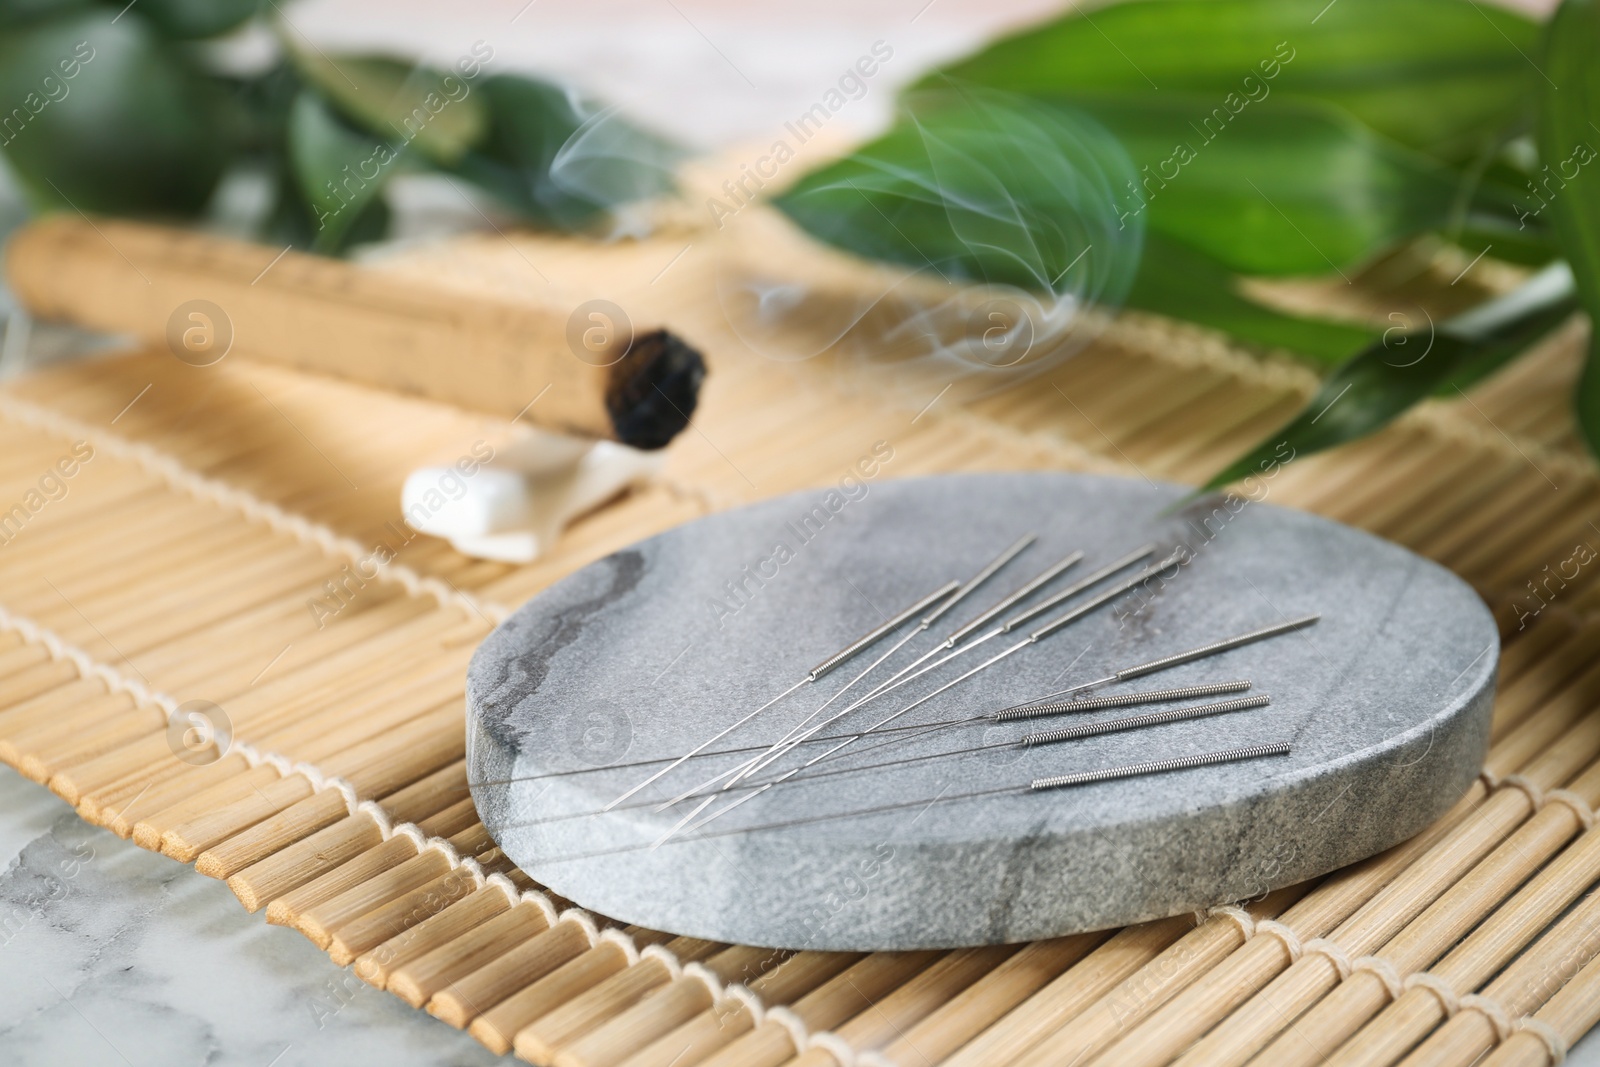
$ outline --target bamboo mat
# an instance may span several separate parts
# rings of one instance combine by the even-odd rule
[[[830,358],[789,365],[754,356],[729,331],[713,298],[716,259],[693,231],[618,246],[495,235],[407,251],[375,265],[437,282],[516,294],[544,284],[584,296],[617,294],[637,320],[658,319],[704,346],[712,369],[701,410],[654,482],[574,523],[551,556],[525,567],[470,561],[430,538],[408,536],[398,514],[398,487],[409,469],[507,439],[508,425],[431,404],[234,360],[197,370],[164,353],[132,353],[40,370],[0,391],[0,509],[20,502],[26,519],[0,550],[0,758],[74,804],[83,818],[226,881],[246,908],[300,931],[359,976],[498,1049],[562,1067],[825,1064],[1197,1064],[1436,1063],[1551,1064],[1600,1017],[1600,835],[1591,829],[1600,783],[1600,585],[1597,480],[1565,413],[1583,339],[1578,325],[1466,397],[1429,405],[1368,442],[1289,466],[1266,486],[1267,500],[1313,510],[1394,539],[1457,570],[1495,606],[1506,644],[1489,761],[1483,777],[1434,828],[1366,863],[1238,905],[1097,934],[951,952],[788,954],[620,927],[544,893],[493,847],[464,790],[461,684],[467,657],[499,616],[565,573],[639,538],[716,509],[835,480],[878,440],[893,447],[886,477],[975,469],[1078,469],[1196,482],[1281,421],[1316,387],[1313,374],[1289,360],[1250,357],[1187,327],[1130,316],[1049,376],[972,401],[896,404],[852,387]],[[223,707],[236,737],[226,756],[198,765],[176,759],[166,737],[169,712],[192,699]],[[394,555],[375,577],[355,566],[381,544]],[[64,494],[40,477],[70,466]]]

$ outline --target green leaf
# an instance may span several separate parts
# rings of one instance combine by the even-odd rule
[[[234,29],[266,8],[266,0],[138,0],[137,14],[153,23],[168,37],[183,39],[195,39],[215,36]]]
[[[312,251],[332,254],[344,249],[353,238],[355,225],[380,199],[381,190],[398,169],[405,149],[382,142],[341,122],[313,91],[305,90],[296,99],[290,111],[288,131],[289,158],[295,180],[309,210],[313,226]]]
[[[1123,90],[1141,93],[1200,92],[1222,106],[1228,93],[1302,97],[1337,105],[1389,138],[1442,159],[1465,161],[1492,146],[1502,131],[1526,119],[1535,73],[1525,56],[1533,51],[1537,30],[1531,22],[1498,6],[1456,0],[1144,0],[1073,11],[1059,19],[1004,40],[925,79],[923,85],[941,84],[943,79],[1021,93],[1050,95]]]
[[[1550,22],[1542,51],[1544,71],[1537,136],[1543,164],[1539,182],[1548,199],[1547,210],[1573,273],[1580,298],[1593,324],[1600,325],[1600,163],[1594,146],[1600,142],[1600,73],[1595,60],[1600,54],[1600,9],[1593,0],[1565,0]],[[1576,391],[1577,421],[1592,453],[1600,457],[1600,329],[1591,328],[1588,360]]]
[[[313,250],[318,233],[317,222],[295,176],[290,169],[288,160],[281,158],[275,161],[274,173],[273,204],[260,226],[260,239],[277,247],[288,246],[304,250]],[[345,230],[342,241],[345,247],[383,239],[388,231],[391,212],[382,196],[370,200]]]
[[[1039,292],[1068,292],[1115,307],[1132,281],[1141,242],[1142,220],[1136,215],[1118,219],[1114,193],[1132,179],[1133,171],[1118,144],[1091,120],[1022,100],[966,96],[908,100],[903,118],[884,136],[843,159],[807,174],[774,204],[815,237],[862,256],[935,272],[945,279],[1016,286]]]
[[[424,156],[443,166],[453,165],[483,139],[488,123],[486,108],[467,69],[478,70],[479,66],[464,59],[459,72],[443,72],[396,58],[372,55],[329,55],[318,50],[289,49],[300,75],[323,94],[346,119],[363,129],[396,144],[414,146]]]
[[[481,147],[465,154],[453,169],[532,220],[563,229],[579,228],[619,204],[665,193],[673,188],[673,167],[683,154],[678,147],[622,119],[615,111],[590,108],[563,88],[530,78],[496,74],[480,86],[490,125]]]
[[[96,0],[0,0],[0,27],[15,27],[41,18],[53,18],[80,11],[94,6]]]
[[[143,21],[104,10],[12,29],[0,38],[0,100],[8,110],[0,114],[0,145],[35,206],[120,214],[194,214],[205,206],[232,152],[222,119],[227,99],[220,85],[194,68],[187,54],[156,38]]]
[[[1148,227],[1197,247],[1239,272],[1266,275],[1322,274],[1349,269],[1400,240],[1447,225],[1458,192],[1459,178],[1443,166],[1382,139],[1335,108],[1306,101],[1272,100],[1246,104],[1237,114],[1208,98],[1167,92],[1159,96],[1080,96],[1059,106],[1082,109],[1106,126],[1128,151],[1140,173],[1136,188],[1119,190],[1120,211],[1146,214]]]
[[[1358,326],[1297,317],[1262,306],[1239,293],[1236,276],[1214,260],[1177,242],[1152,233],[1146,235],[1144,252],[1135,281],[1126,298],[1127,305],[1223,331],[1238,339],[1261,347],[1287,349],[1330,365],[1339,364],[1373,340],[1375,332]]]
[[[1327,377],[1315,396],[1296,417],[1206,483],[1205,490],[1216,489],[1288,461],[1358,439],[1380,429],[1422,399],[1435,394],[1453,395],[1513,359],[1565,321],[1577,306],[1569,284],[1555,284],[1565,275],[1559,267],[1533,279],[1516,293],[1439,326],[1417,331],[1391,330]]]
[[[294,101],[305,86],[290,63],[282,62],[266,70],[242,77],[225,77],[221,79],[230,91],[235,116],[233,133],[240,153],[272,161],[280,158],[285,148],[289,115]]]

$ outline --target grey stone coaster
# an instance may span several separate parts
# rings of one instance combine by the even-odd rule
[[[538,595],[486,639],[470,666],[467,691],[469,773],[484,824],[521,868],[560,894],[613,919],[680,934],[767,946],[862,950],[948,947],[1035,939],[1140,921],[1261,894],[1368,856],[1416,832],[1446,810],[1473,780],[1486,748],[1499,642],[1492,618],[1472,589],[1439,566],[1369,534],[1267,503],[1213,498],[1168,514],[1183,488],[1055,472],[932,477],[801,493],[690,523],[602,559]],[[1190,549],[1189,563],[919,706],[894,725],[979,715],[1114,670],[1305,614],[1323,613],[1313,627],[1102,690],[1110,693],[1249,678],[1272,706],[1049,746],[1002,749],[775,786],[704,828],[650,848],[689,809],[628,806],[593,814],[664,764],[638,762],[681,755],[788,688],[820,661],[951,578],[964,579],[1028,530],[1039,540],[951,614],[880,667],[851,696],[934,646],[952,629],[1075,548],[1087,555],[1046,593],[1147,541]],[[1290,755],[1051,791],[934,802],[938,796],[1026,783],[1040,777],[1283,740],[1293,744]],[[808,684],[708,750],[774,742],[888,648],[892,638],[812,685]],[[860,756],[877,738],[847,748],[828,768],[1016,739],[1030,728],[1068,724],[1060,718],[1027,724],[972,723],[908,739]],[[1008,635],[873,701],[822,732],[870,725],[1013,643]],[[692,759],[633,798],[660,802],[745,759],[749,753]],[[1171,706],[1072,715],[1073,724]],[[862,809],[921,800],[916,805],[862,816]],[[793,755],[759,777],[798,765]]]

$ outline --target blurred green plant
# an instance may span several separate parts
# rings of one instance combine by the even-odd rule
[[[997,271],[995,250],[979,242],[951,242],[941,215],[969,210],[929,196],[939,186],[925,132],[963,124],[988,93],[1010,93],[1014,106],[1094,119],[1121,144],[1139,175],[1110,209],[1144,225],[1144,251],[1125,303],[1224,331],[1248,345],[1292,350],[1323,365],[1326,381],[1302,413],[1207,483],[1220,488],[1290,447],[1301,456],[1370,434],[1428,395],[1453,394],[1520,355],[1580,308],[1600,315],[1600,108],[1600,19],[1595,0],[1566,0],[1544,30],[1518,14],[1465,0],[1131,0],[1073,11],[927,76],[902,96],[900,120],[882,138],[800,179],[776,204],[814,236],[860,254],[979,281],[1028,284]],[[1244,279],[1345,274],[1426,236],[1542,270],[1520,291],[1416,331],[1321,321],[1266,306],[1246,294]],[[1591,451],[1600,454],[1600,347],[1594,343],[1577,398],[1578,423]],[[1050,192],[1017,185],[1014,212],[1050,215]],[[864,169],[896,176],[893,182],[848,181]]]
[[[491,73],[493,49],[481,41],[446,69],[388,56],[329,54],[303,43],[271,0],[140,0],[135,4],[94,0],[0,0],[0,149],[34,208],[189,220],[205,212],[225,173],[250,167],[270,177],[274,200],[262,221],[263,237],[331,255],[384,234],[390,218],[384,191],[395,175],[428,170],[463,179],[536,224],[570,230],[589,227],[622,202],[670,190],[676,147],[557,86],[513,74]],[[254,30],[253,22],[275,37],[277,57],[264,70],[242,75],[225,63],[217,39]]]

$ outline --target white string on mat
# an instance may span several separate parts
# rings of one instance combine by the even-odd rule
[[[1358,969],[1344,948],[1336,942],[1320,937],[1302,941],[1294,930],[1286,925],[1271,919],[1255,920],[1247,911],[1236,905],[1220,905],[1195,913],[1197,925],[1212,918],[1226,918],[1235,923],[1247,942],[1260,932],[1276,937],[1283,944],[1291,959],[1291,963],[1298,962],[1305,954],[1325,956],[1335,968],[1341,982],[1349,977],[1353,969]]]
[[[1341,982],[1349,978],[1352,972],[1353,964],[1346,950],[1336,942],[1320,937],[1305,941],[1302,947],[1305,953],[1312,955],[1320,955],[1328,959],[1333,965]]]
[[[1461,999],[1449,982],[1439,976],[1426,972],[1417,972],[1410,975],[1404,980],[1403,987],[1408,992],[1416,988],[1423,988],[1433,995],[1439,1003],[1447,1019],[1453,1017],[1461,1007]]]
[[[1512,1026],[1512,1033],[1527,1032],[1543,1044],[1549,1057],[1551,1067],[1560,1067],[1565,1062],[1568,1051],[1568,1044],[1563,1035],[1547,1022],[1534,1016],[1523,1016]]]
[[[1503,1043],[1509,1036],[1512,1031],[1512,1021],[1506,1009],[1492,998],[1485,995],[1473,993],[1460,998],[1460,1011],[1473,1011],[1484,1016],[1494,1030],[1496,1043]]]
[[[684,975],[684,966],[671,951],[658,944],[651,944],[639,952],[640,959],[652,959],[662,964],[668,972],[670,980],[676,980]]]
[[[1267,919],[1256,922],[1256,934],[1269,934],[1276,937],[1283,945],[1290,958],[1291,964],[1298,962],[1303,952],[1303,946],[1297,933],[1291,928],[1275,920]]]
[[[1256,933],[1256,924],[1254,918],[1240,906],[1228,904],[1213,907],[1203,912],[1196,912],[1197,925],[1214,918],[1220,917],[1229,919],[1237,925],[1245,941],[1249,941]]]
[[[246,491],[202,475],[184,466],[179,460],[143,443],[129,440],[35,404],[0,393],[0,415],[68,439],[92,440],[109,455],[134,463],[174,487],[210,504],[232,509],[278,532],[285,533],[334,557],[373,567],[378,578],[400,585],[410,596],[431,595],[440,605],[462,607],[497,624],[510,615],[510,609],[494,602],[482,601],[435,577],[424,576],[407,565],[376,560],[372,552],[327,526],[287,511]]]
[[[803,1046],[797,1045],[797,1052],[803,1053],[813,1048],[820,1048],[831,1056],[840,1067],[857,1067],[858,1062],[857,1053],[842,1037],[828,1030],[812,1032]]]
[[[1367,972],[1373,974],[1383,985],[1390,1000],[1398,1000],[1405,990],[1404,983],[1392,962],[1383,957],[1375,955],[1361,956],[1352,962],[1352,972]]]
[[[759,1027],[764,1023],[769,1013],[768,1009],[756,994],[743,984],[729,984],[722,989],[725,999],[738,1001],[750,1015],[753,1027]],[[722,1000],[714,1000],[713,1003],[722,1004]]]
[[[1557,803],[1566,806],[1574,813],[1584,831],[1592,829],[1595,824],[1595,811],[1583,797],[1569,789],[1553,789],[1546,793],[1544,799],[1546,804]]]
[[[798,1054],[803,1053],[811,1046],[813,1035],[803,1020],[788,1007],[779,1005],[768,1008],[765,1014],[765,1021],[773,1023],[787,1030],[792,1044]]]
[[[14,614],[0,605],[0,629],[18,634],[25,642],[43,647],[52,660],[72,662],[82,679],[99,678],[107,687],[109,692],[123,692],[131,697],[139,707],[158,706],[169,716],[180,706],[172,697],[154,691],[141,682],[127,677],[110,665],[98,662],[86,651],[66,641],[54,632],[25,617]]]
[[[1535,783],[1522,774],[1510,774],[1500,780],[1500,786],[1514,788],[1523,792],[1528,798],[1535,813],[1543,807],[1545,800],[1544,791]]]
[[[1520,790],[1529,798],[1534,813],[1538,813],[1551,803],[1562,804],[1570,809],[1585,831],[1595,826],[1596,816],[1595,811],[1585,798],[1573,791],[1563,788],[1544,790],[1524,775],[1516,774],[1499,777],[1485,769],[1480,775],[1492,791],[1506,786]]]

